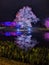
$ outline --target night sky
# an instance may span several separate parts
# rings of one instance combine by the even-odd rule
[[[42,19],[49,16],[49,0],[0,0],[0,21],[8,21],[8,20],[12,21],[15,17],[16,12],[21,8],[24,6],[30,6],[31,7],[33,12],[40,18]]]
[[[43,20],[45,18],[49,17],[49,0],[0,0],[0,20],[1,22],[8,21],[13,21],[14,17],[15,19],[15,14],[16,14],[18,10],[19,12],[19,8],[20,9],[24,6],[28,6],[32,8],[32,10],[38,17],[39,18]],[[4,38],[4,37],[3,36],[3,38]],[[12,38],[12,37],[11,36],[11,38]],[[43,42],[44,42],[44,41],[43,40]]]

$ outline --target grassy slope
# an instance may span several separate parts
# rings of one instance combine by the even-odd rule
[[[6,58],[0,57],[0,65],[30,65],[28,64],[19,62],[13,61],[15,60],[10,60]]]

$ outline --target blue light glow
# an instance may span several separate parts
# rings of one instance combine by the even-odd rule
[[[31,32],[31,28],[29,27],[28,26],[28,31]]]
[[[16,32],[16,35],[21,35],[22,33],[19,28],[18,28]]]
[[[11,26],[11,22],[9,21],[8,21],[3,24],[6,26]]]
[[[11,36],[10,32],[5,32],[5,36]]]
[[[16,24],[16,28],[20,28],[20,25],[18,24]]]

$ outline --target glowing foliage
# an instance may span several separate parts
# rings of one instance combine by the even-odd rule
[[[34,39],[31,40],[32,35],[26,36],[28,35],[20,35],[22,36],[18,36],[16,39],[16,41],[15,41],[18,46],[19,47],[23,49],[27,49],[26,50],[29,48],[33,48],[37,43],[38,42]]]
[[[34,39],[31,40],[32,35],[30,35],[32,31],[32,27],[31,23],[32,21],[35,25],[39,20],[39,17],[38,19],[34,13],[33,13],[31,8],[27,6],[25,7],[24,7],[18,11],[17,15],[16,13],[16,18],[13,20],[19,23],[18,24],[21,26],[19,27],[25,29],[24,32],[25,33],[19,36],[17,36],[17,39],[16,37],[15,42],[20,48],[25,49],[31,48],[35,46],[37,43],[38,42]],[[29,36],[27,35],[25,34],[29,34]],[[19,30],[18,29],[18,31],[19,31]]]
[[[46,28],[49,28],[49,18],[45,19],[45,20],[44,24]]]
[[[12,36],[10,35],[17,36],[17,38],[15,38],[15,42],[16,40],[15,44],[16,42],[20,48],[25,49],[31,48],[35,46],[37,43],[37,41],[33,38],[31,41],[32,34],[31,36],[32,31],[32,27],[33,29],[31,22],[35,24],[39,21],[39,17],[38,19],[37,16],[33,13],[31,8],[27,6],[25,7],[24,7],[21,9],[16,13],[16,18],[12,21],[14,22],[10,22],[10,21],[2,23],[2,25],[3,23],[5,27],[8,27],[12,29],[13,27],[14,29],[14,31],[10,32],[10,31],[3,33],[7,36]],[[28,35],[29,33],[29,37]],[[12,27],[11,28],[11,26],[12,26]]]
[[[44,38],[47,40],[49,40],[49,32],[47,32],[44,34]]]

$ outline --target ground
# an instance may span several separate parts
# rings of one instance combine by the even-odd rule
[[[24,63],[15,61],[13,60],[9,60],[8,58],[0,57],[0,65],[30,65],[28,63]]]

